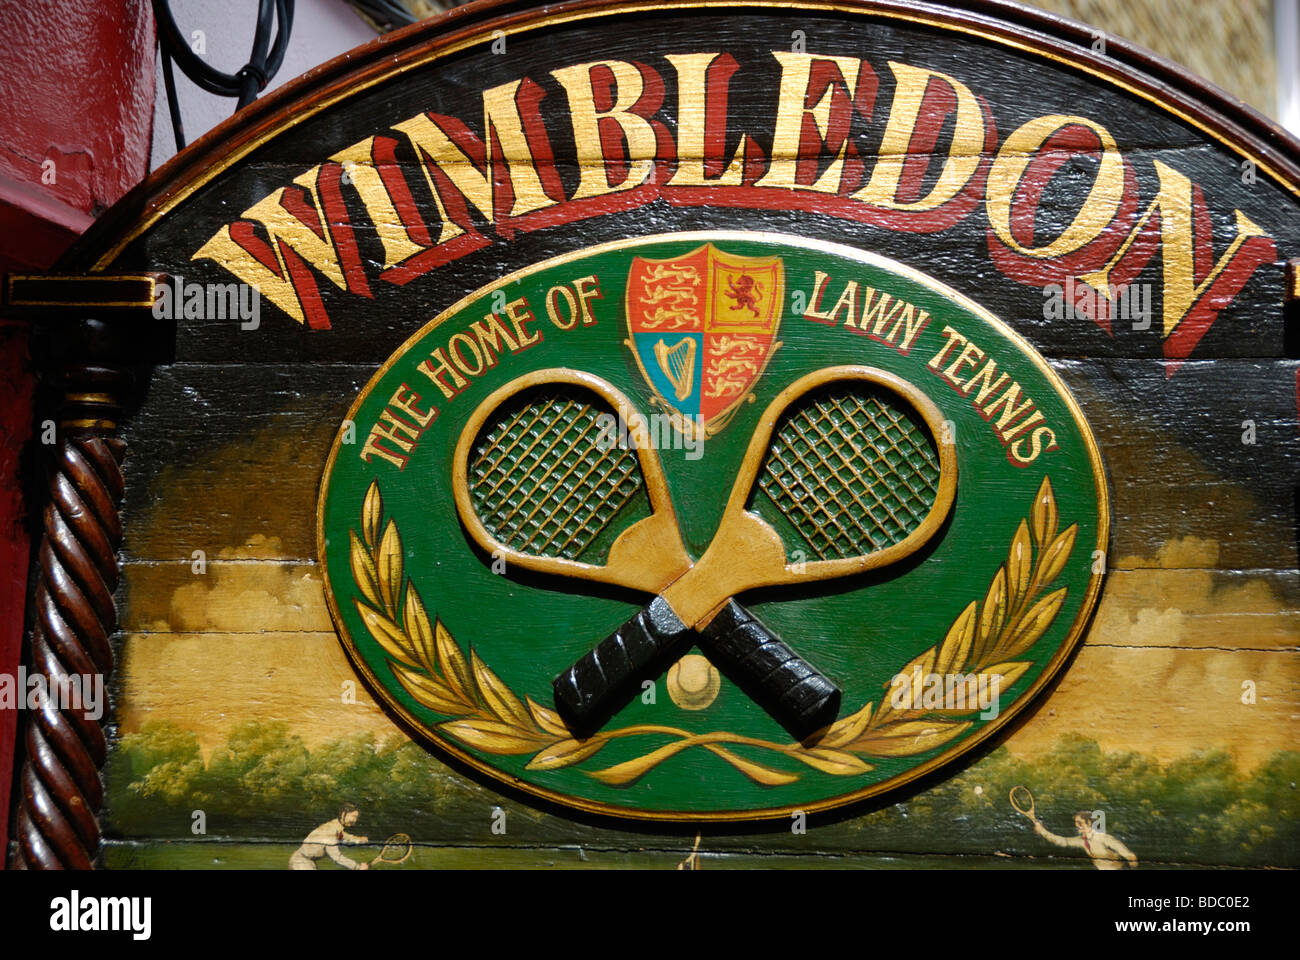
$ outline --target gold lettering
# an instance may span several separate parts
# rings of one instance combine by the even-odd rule
[[[412,240],[397,211],[373,159],[374,136],[332,155],[330,159],[342,165],[348,178],[356,189],[383,246],[385,258],[385,270],[428,248]]]
[[[482,321],[475,321],[470,324],[470,330],[474,335],[489,368],[496,365],[501,349],[501,342],[504,340],[510,351],[515,353],[519,348],[519,344],[505,328],[501,321],[495,314],[490,313],[485,315]]]
[[[648,120],[631,112],[644,91],[644,80],[636,65],[625,61],[608,60],[580,64],[552,71],[552,75],[564,87],[568,100],[580,174],[579,185],[573,196],[574,200],[604,195],[635,188],[648,180],[653,170],[657,144],[654,128]],[[618,185],[611,185],[608,180],[609,158],[605,157],[599,124],[602,119],[613,120],[621,128],[626,145],[629,165],[628,176]],[[615,85],[614,103],[610,110],[602,112],[596,109],[591,71],[603,66],[613,74]]]
[[[821,299],[826,285],[829,279],[828,275],[818,269],[815,273],[813,290],[809,298],[808,304],[803,314],[804,318],[818,323],[833,323],[832,317],[819,309]]]
[[[968,343],[967,338],[952,328],[945,325],[942,334],[947,341],[941,349],[926,365],[937,374],[947,357],[954,347]]]
[[[978,410],[985,420],[991,420],[997,410],[1001,407],[1002,413],[996,423],[996,430],[1000,436],[1005,436],[1005,432],[1008,425],[1032,408],[1034,404],[1031,398],[1026,395],[1022,404],[1016,405],[1021,395],[1021,385],[1014,381],[1008,389],[996,399]]]
[[[1009,248],[1023,255],[1041,259],[1056,259],[1080,249],[1097,238],[1115,217],[1123,198],[1125,177],[1125,161],[1107,128],[1087,118],[1078,116],[1046,115],[1027,122],[1011,134],[999,150],[987,178],[986,207],[989,222],[998,238]],[[1016,239],[1011,228],[1012,204],[1021,181],[1034,155],[1055,132],[1069,125],[1081,125],[1093,131],[1102,145],[1102,155],[1092,188],[1071,223],[1051,242],[1039,247],[1025,246]]]
[[[720,57],[720,53],[700,53],[696,54],[668,54],[664,56],[676,70],[679,99],[676,153],[677,169],[666,185],[673,187],[738,186],[742,183],[746,142],[744,135],[726,171],[716,179],[705,179],[706,76],[709,66]]]
[[[1099,290],[1107,290],[1110,273],[1145,229],[1151,217],[1158,212],[1163,274],[1163,332],[1166,337],[1175,329],[1196,301],[1231,262],[1247,239],[1266,235],[1264,231],[1240,211],[1236,210],[1236,236],[1200,284],[1194,283],[1194,248],[1192,183],[1187,177],[1158,160],[1153,160],[1160,184],[1158,193],[1109,262],[1098,271],[1079,277],[1083,282]]]
[[[890,61],[889,66],[897,81],[876,165],[870,179],[853,197],[879,207],[904,211],[926,211],[942,206],[960,193],[978,169],[983,152],[986,132],[983,112],[977,99],[966,86],[947,74]],[[913,202],[899,202],[897,195],[927,89],[932,81],[944,83],[951,89],[956,99],[956,113],[952,139],[942,170],[929,194]]]
[[[494,138],[500,144],[515,200],[508,216],[515,217],[553,205],[558,202],[546,194],[536,168],[515,98],[522,80],[485,90],[483,96],[485,168],[480,172],[465,152],[426,114],[421,114],[393,126],[408,138],[421,159],[421,167],[443,223],[439,244],[466,232],[452,221],[430,170],[431,165],[441,171],[461,195],[472,204],[488,222],[495,222],[494,187],[496,179],[493,154]]]
[[[847,136],[830,165],[813,184],[799,184],[796,179],[798,160],[810,152],[801,142],[805,116],[812,116],[823,147],[831,125],[831,107],[835,91],[833,86],[829,86],[815,105],[807,106],[812,67],[816,61],[835,63],[844,82],[849,100],[854,98],[861,62],[855,57],[821,56],[774,50],[773,55],[781,63],[782,71],[771,158],[767,172],[756,182],[754,186],[816,191],[832,194],[838,193],[848,144]]]
[[[431,364],[428,358],[418,365],[417,369],[439,387],[445,398],[450,399],[457,395],[468,383],[448,360],[442,348],[435,348],[430,355],[433,360],[437,361],[436,366]],[[441,379],[444,374],[450,374],[452,381],[451,387]]]
[[[270,235],[270,247],[277,259],[278,272],[269,268],[232,239],[229,226],[224,226],[195,253],[191,259],[211,259],[253,287],[301,324],[305,322],[303,307],[284,257],[282,245],[320,272],[341,290],[347,288],[328,220],[324,214],[317,187],[321,170],[319,164],[294,179],[293,183],[305,189],[315,209],[320,229],[319,234],[281,204],[286,188],[279,188],[242,213],[241,218],[260,222]]]

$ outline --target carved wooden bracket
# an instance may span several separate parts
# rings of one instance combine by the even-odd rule
[[[147,275],[130,277],[9,277],[5,290],[7,311],[34,313],[34,320],[47,331],[50,345],[44,365],[49,383],[57,392],[57,431],[45,481],[47,494],[31,598],[26,663],[29,678],[41,674],[47,694],[38,708],[29,712],[21,739],[25,753],[18,779],[19,801],[14,822],[13,869],[92,869],[100,841],[99,813],[104,795],[99,771],[107,754],[102,715],[94,717],[81,696],[60,696],[61,692],[81,689],[69,683],[74,677],[106,686],[113,669],[112,637],[119,623],[114,593],[118,584],[125,443],[116,435],[123,411],[129,403],[140,342],[153,300],[153,285],[163,278]]]

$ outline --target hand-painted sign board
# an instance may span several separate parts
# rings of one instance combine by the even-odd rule
[[[255,816],[360,815],[402,826],[440,810],[423,843],[450,843],[486,798],[577,831],[618,833],[620,817],[675,837],[681,825],[824,815],[842,831],[1014,757],[1022,781],[1066,742],[1150,755],[1151,779],[1180,758],[1252,738],[1258,748],[1234,758],[1243,798],[1287,766],[1296,695],[1296,365],[1286,324],[1300,232],[1300,145],[1118,40],[1099,53],[1078,26],[998,4],[970,11],[889,3],[573,4],[486,4],[387,38],[268,97],[182,154],[102,220],[64,261],[63,271],[149,286],[152,309],[131,309],[84,285],[79,312],[108,330],[58,361],[66,383],[62,469],[77,487],[81,462],[100,463],[107,534],[82,536],[92,558],[41,557],[72,572],[40,581],[41,634],[56,648],[65,627],[102,646],[121,618],[107,813],[122,835],[157,840],[180,807],[232,780]],[[34,865],[93,854],[98,826],[39,815],[33,792],[18,822],[21,855]],[[1139,808],[1093,784],[1089,796],[1033,780],[1037,804],[1114,805],[1122,826]],[[1000,772],[960,797],[1022,834]],[[1095,823],[1078,829],[1097,865],[1121,863],[1128,848]],[[1260,842],[1258,863],[1295,862],[1294,823]],[[59,281],[11,280],[9,304],[36,306]],[[133,394],[94,376],[146,361]],[[102,588],[72,590],[97,563]],[[298,865],[324,856],[311,841],[294,854]],[[94,616],[54,622],[82,602]],[[978,762],[951,781],[959,755]]]

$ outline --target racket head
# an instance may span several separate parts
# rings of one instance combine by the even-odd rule
[[[1016,785],[1011,790],[1009,794],[1010,803],[1016,811],[1029,818],[1034,820],[1035,812],[1034,799],[1032,793],[1025,787],[1021,785]]]
[[[659,458],[649,441],[645,421],[625,395],[599,376],[566,368],[549,368],[530,372],[498,388],[480,403],[461,431],[452,465],[452,490],[458,514],[469,536],[488,554],[530,571],[591,580],[656,593],[690,567]],[[610,531],[619,515],[642,490],[648,499],[649,513],[611,537]],[[602,563],[577,559],[602,536],[607,542]]]
[[[410,836],[404,833],[398,833],[391,836],[386,840],[380,853],[372,863],[400,864],[410,857],[413,849],[413,845]]]
[[[919,549],[938,532],[952,507],[957,487],[956,453],[938,407],[914,385],[888,372],[867,366],[845,365],[814,371],[791,384],[772,401],[760,419],[735,482],[717,540],[748,540],[761,546],[753,551],[744,588],[806,582],[860,573],[897,562]],[[757,497],[766,497],[789,522],[781,532],[746,506]],[[805,559],[791,559],[793,550],[806,551]]]

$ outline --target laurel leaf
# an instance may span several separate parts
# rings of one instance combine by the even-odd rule
[[[978,640],[974,647],[970,662],[978,663],[982,661],[991,644],[1000,633],[1005,623],[1007,594],[1006,587],[1006,572],[1005,567],[1000,566],[992,581],[981,611],[978,634]]]
[[[1008,661],[989,666],[980,672],[988,676],[999,675],[999,692],[1008,689],[1018,681],[1033,664],[1027,661]]]
[[[581,762],[599,751],[608,741],[595,738],[581,741],[570,738],[558,741],[537,754],[526,764],[526,769],[546,770],[557,769]]]
[[[413,584],[408,584],[405,598],[403,622],[405,633],[414,651],[426,669],[433,671],[437,660],[434,632],[424,605]]]
[[[852,754],[838,750],[817,747],[800,750],[790,754],[800,761],[825,773],[836,775],[854,775],[868,772],[873,768]]]
[[[350,531],[350,561],[351,571],[355,582],[365,598],[373,607],[383,606],[379,588],[377,572],[369,553],[357,538],[355,533]]]
[[[406,637],[397,625],[377,611],[356,600],[357,609],[372,637],[376,640],[389,656],[410,667],[418,667],[418,664],[408,647]]]
[[[1057,505],[1049,478],[1045,476],[1037,493],[1031,513],[1034,540],[1040,549],[1052,541],[1056,534],[1058,519]]]
[[[377,481],[372,481],[363,501],[362,516],[362,525],[364,540],[370,551],[374,551],[382,516],[382,497],[379,490]]]
[[[880,708],[870,720],[868,728],[877,728],[883,726],[896,710],[905,710],[912,709],[911,694],[915,674],[919,673],[923,679],[932,672],[936,657],[936,648],[931,647],[904,666],[882,685],[891,691],[890,695],[882,698]],[[893,690],[896,685],[894,681],[899,677],[903,677],[901,684],[906,691],[904,695],[905,702],[901,705],[895,705]]]
[[[378,549],[376,567],[380,586],[387,610],[394,611],[397,605],[397,598],[401,588],[403,572],[402,543],[395,522],[390,520],[385,530]]]
[[[780,786],[795,782],[799,779],[798,776],[778,771],[741,757],[731,751],[716,745],[705,745],[707,749],[739,770],[754,781],[766,786]]]
[[[472,707],[478,702],[474,693],[475,687],[467,660],[458,645],[439,619],[435,625],[435,640],[441,672],[453,694],[467,706]]]
[[[560,737],[568,737],[570,732],[558,714],[554,711],[539,705],[530,698],[525,696],[526,703],[538,727],[547,732]]]
[[[398,663],[390,662],[390,668],[406,690],[422,705],[439,713],[455,716],[459,716],[465,707],[450,696],[445,686],[432,677],[408,668]]]
[[[659,764],[695,744],[691,739],[685,739],[668,744],[632,760],[624,762],[602,770],[588,772],[593,778],[610,785],[626,785],[634,782]]]
[[[1011,597],[1012,605],[1018,604],[1024,597],[1029,584],[1032,564],[1032,553],[1027,524],[1022,520],[1013,539],[1009,552],[1007,565],[1008,585]]]
[[[1067,593],[1067,588],[1062,588],[1041,599],[1019,620],[1003,655],[1016,656],[1031,647],[1042,635],[1051,624],[1062,604]]]
[[[901,757],[923,752],[941,746],[959,735],[972,725],[970,721],[962,722],[927,720],[897,722],[871,732],[852,746],[855,751],[874,756]]]
[[[1051,583],[1062,571],[1073,549],[1077,533],[1077,525],[1071,525],[1054,540],[1044,553],[1040,554],[1038,579],[1041,584],[1046,585]]]
[[[839,719],[828,728],[826,733],[817,742],[817,746],[835,749],[844,746],[859,737],[866,728],[872,714],[873,703],[869,703],[852,715]]]
[[[589,772],[590,776],[609,785],[626,785],[634,782],[664,761],[689,748],[700,744],[695,738],[687,738],[666,745],[635,759],[601,770]],[[770,786],[784,785],[797,781],[797,776],[781,772],[743,758],[716,744],[702,744],[710,751],[758,783]]]
[[[923,677],[933,672],[937,654],[936,647],[931,647],[907,663],[895,676],[902,674],[910,675],[918,669]],[[886,683],[885,686],[892,686],[892,677],[891,681]]]
[[[953,623],[939,649],[936,661],[935,672],[941,676],[950,673],[954,667],[961,668],[967,661],[975,635],[977,603],[972,600]]]
[[[446,732],[469,745],[488,752],[498,754],[518,754],[534,752],[542,741],[537,735],[522,731],[512,725],[496,721],[478,718],[469,718],[438,724],[439,729]]]
[[[471,647],[470,655],[472,668],[484,705],[496,716],[503,721],[525,729],[535,729],[531,714],[513,693],[481,660]]]

